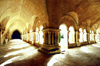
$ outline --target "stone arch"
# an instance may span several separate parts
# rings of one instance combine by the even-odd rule
[[[8,16],[4,18],[1,23],[2,28],[6,28],[7,22],[9,21],[10,17],[11,16]]]
[[[15,23],[21,24],[21,25],[25,26],[27,22],[22,20],[23,19],[13,19],[9,20],[9,21],[6,26],[6,29],[10,28],[8,27]]]
[[[11,37],[12,35],[12,39],[21,39],[21,32],[18,30],[14,30],[16,31],[13,31]]]
[[[33,24],[33,28],[32,26],[34,33],[36,30],[37,23],[39,19],[40,18],[36,17]]]
[[[44,28],[44,23],[42,21],[39,17],[36,17],[34,23],[33,24],[33,28],[32,26],[34,33],[36,31],[36,27],[38,27],[39,28],[41,24]]]
[[[78,16],[77,13],[73,12],[68,12],[70,13],[65,14],[60,20],[58,24],[58,26],[63,23],[64,23],[69,27],[70,26],[74,26],[75,30],[77,29],[78,20]]]
[[[68,49],[68,42],[67,38],[68,40],[67,35],[67,29],[68,29],[66,24],[62,23],[59,27],[60,31],[61,30],[59,34],[59,45],[61,46],[61,50]]]
[[[72,26],[70,26],[69,29],[69,41],[68,39],[69,43],[69,44],[74,43],[75,43],[75,28]]]
[[[43,28],[43,25],[40,25],[39,28],[39,43],[42,44],[43,44],[43,39],[44,41],[43,34],[43,30],[42,32]]]

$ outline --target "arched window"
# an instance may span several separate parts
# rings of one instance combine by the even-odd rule
[[[30,38],[29,36],[31,42],[32,40],[33,42],[33,34],[31,29],[29,34]]]
[[[92,30],[92,41],[94,41],[94,32]]]
[[[84,41],[87,41],[87,36],[86,29],[84,29]]]
[[[90,41],[93,41],[94,39],[94,32],[90,30]]]
[[[40,26],[40,30],[39,34],[40,38],[40,42],[38,43],[43,44],[44,39],[43,38],[43,33],[42,29],[43,31],[43,26]]]
[[[96,42],[100,41],[99,40],[99,37],[98,28],[96,31]]]
[[[75,34],[74,29],[71,25],[71,27],[69,27],[69,32],[70,30],[69,35],[69,43],[75,43]]]
[[[80,32],[79,35],[79,42],[83,42],[83,35],[82,28],[80,28],[79,31]]]
[[[60,31],[61,30],[59,34],[59,45],[61,46],[61,50],[66,49],[64,48],[68,49],[67,38],[67,26],[65,24],[61,24],[59,27]]]
[[[37,27],[36,30],[36,35],[35,33],[36,37],[36,43],[40,42],[39,41],[39,36],[38,31],[39,31]]]

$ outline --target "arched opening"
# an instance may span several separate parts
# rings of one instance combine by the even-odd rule
[[[79,31],[79,42],[83,42],[83,35],[82,28],[80,28]]]
[[[61,50],[66,49],[68,49],[67,36],[67,28],[65,24],[63,24],[59,26],[60,31],[61,30],[59,34],[59,45],[61,46]]]
[[[69,44],[75,43],[75,32],[73,27],[71,25],[69,28]]]
[[[94,32],[90,30],[90,41],[94,41]]]
[[[43,44],[44,39],[43,38],[43,33],[42,29],[43,31],[43,26],[40,26],[39,37],[40,42],[38,43]]]
[[[84,33],[83,38],[84,36],[84,42],[88,41],[87,40],[87,36],[86,29],[84,29]]]
[[[29,41],[31,41],[32,43],[33,39],[33,32],[32,31],[34,30],[30,30],[29,37]]]
[[[39,29],[37,27],[36,30],[36,34],[35,32],[36,38],[36,43],[40,42],[39,41],[39,32],[38,34]]]
[[[21,35],[19,31],[17,31],[17,30],[13,32],[12,39],[21,39]]]
[[[98,30],[100,29],[97,29],[96,32],[96,42],[99,42],[100,38],[99,40],[99,34]]]

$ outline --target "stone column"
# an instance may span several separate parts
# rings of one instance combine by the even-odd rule
[[[45,32],[43,32],[44,42],[43,44],[46,44],[46,36]]]
[[[67,40],[69,46],[69,32],[71,31],[68,31],[67,34]]]
[[[59,32],[55,32],[55,45],[58,45],[58,40]]]
[[[95,31],[94,33],[94,41],[96,44],[96,35],[97,35]]]
[[[51,43],[51,32],[48,32],[48,42],[50,46]]]
[[[90,43],[90,33],[88,31],[87,36],[87,41],[89,45]]]
[[[58,35],[60,31],[59,29],[43,29],[43,33],[45,34],[44,37],[44,43],[41,47],[40,49],[39,47],[39,51],[41,51],[47,54],[49,54],[60,53],[60,47],[58,43]],[[52,38],[50,37],[52,36]],[[52,32],[52,35],[51,34]],[[45,38],[45,36],[46,36],[46,37]],[[52,41],[52,42],[51,43],[51,41]],[[55,43],[54,44],[54,42],[55,42]]]
[[[1,45],[3,45],[5,41],[5,37],[3,33],[4,33],[5,29],[1,29]]]
[[[54,32],[52,32],[52,46],[54,43]]]
[[[32,32],[33,36],[32,44],[35,44],[35,32]]]
[[[87,26],[87,31],[86,29],[87,33],[87,43],[90,44],[90,28],[91,27]]]
[[[77,46],[80,46],[79,39],[79,31],[77,29],[75,32],[75,42]]]
[[[45,44],[48,44],[48,32],[45,31]]]
[[[1,41],[2,37],[1,39],[2,34],[0,29],[0,44],[1,46]]]

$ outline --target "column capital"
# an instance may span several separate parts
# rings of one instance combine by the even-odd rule
[[[62,30],[58,29],[44,29],[41,31],[46,32],[60,32]]]
[[[45,29],[42,30],[44,34],[47,33],[49,33],[45,36],[48,38],[43,40],[48,42],[44,44],[43,44],[39,50],[40,51],[41,51],[48,54],[60,53],[60,47],[58,43],[58,35],[60,31],[60,29],[47,29],[49,28]]]

